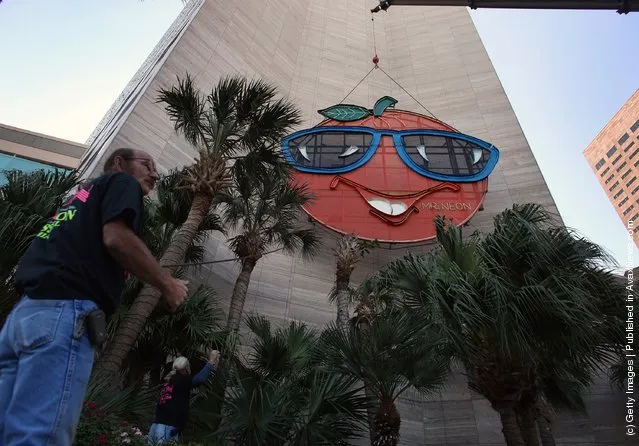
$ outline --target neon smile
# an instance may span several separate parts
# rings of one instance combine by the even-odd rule
[[[445,182],[440,183],[430,188],[418,192],[406,194],[397,194],[377,191],[338,175],[334,177],[330,184],[330,189],[336,189],[339,184],[343,183],[355,189],[371,208],[369,212],[386,222],[393,225],[400,225],[404,223],[413,212],[419,212],[416,202],[425,196],[440,190],[448,189],[456,192],[460,190],[460,186],[456,184]]]

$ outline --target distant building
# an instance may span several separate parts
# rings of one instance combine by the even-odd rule
[[[585,150],[584,154],[587,160],[623,222],[627,227],[629,221],[633,221],[635,244],[639,247],[639,90],[637,90],[601,131]]]
[[[49,136],[5,125],[0,124],[0,185],[4,184],[6,180],[3,172],[7,170],[20,170],[26,172],[41,170],[53,171],[57,169],[70,170],[75,169],[87,149],[86,145]]]

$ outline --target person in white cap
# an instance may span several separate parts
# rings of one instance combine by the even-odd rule
[[[173,362],[172,370],[166,377],[160,395],[156,410],[155,418],[148,435],[148,442],[151,446],[168,442],[177,441],[180,434],[187,422],[191,390],[196,387],[202,385],[217,367],[220,357],[219,351],[215,350],[210,352],[208,361],[199,373],[192,378],[190,364],[186,357],[178,357]]]

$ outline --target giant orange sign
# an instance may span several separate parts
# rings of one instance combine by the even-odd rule
[[[326,119],[316,127],[293,133],[282,140],[282,148],[284,155],[294,168],[294,182],[307,183],[316,198],[303,208],[311,218],[336,231],[343,233],[354,233],[363,239],[400,243],[428,240],[435,237],[434,219],[439,213],[458,225],[465,223],[478,211],[487,192],[487,178],[498,162],[499,151],[489,143],[458,132],[452,127],[438,120],[416,113],[394,109],[396,99],[384,97],[377,101],[372,110],[355,105],[340,104],[319,111]]]

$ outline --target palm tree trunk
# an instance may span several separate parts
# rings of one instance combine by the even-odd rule
[[[375,417],[376,415],[374,409],[371,407],[367,407],[367,414],[369,429],[369,433],[372,446],[375,440]],[[376,397],[374,393],[371,389],[372,386],[368,380],[364,379],[364,390],[367,401],[371,405],[376,402]],[[366,319],[362,319],[357,326],[362,333],[366,333],[370,328],[370,324]]]
[[[542,446],[555,446],[556,444],[553,433],[552,428],[552,417],[549,410],[546,402],[543,399],[538,402],[536,406],[537,414],[537,425],[539,430],[541,441]]]
[[[511,405],[501,404],[503,405],[494,405],[495,410],[499,413],[502,425],[502,432],[507,446],[526,446],[518,424],[516,413]]]
[[[118,328],[114,337],[107,346],[96,367],[96,372],[107,379],[116,377],[126,356],[142,331],[147,320],[161,299],[161,292],[146,283],[133,303],[126,316]],[[176,233],[167,249],[160,260],[160,263],[172,271],[176,269],[175,265],[182,263],[188,248],[191,244],[198,229],[210,209],[212,198],[203,194],[197,194],[194,198],[187,219]]]
[[[516,413],[519,423],[520,430],[526,446],[540,446],[539,435],[537,430],[537,426],[535,418],[535,407],[533,404],[520,406],[516,409]]]
[[[349,325],[348,298],[350,275],[346,277],[340,277],[338,273],[336,282],[337,322],[338,327],[343,330],[347,329]]]
[[[369,429],[369,433],[371,444],[372,446],[375,441],[375,435],[376,431],[375,424],[375,410],[371,407],[367,407],[367,414]],[[371,385],[369,381],[364,380],[364,390],[366,399],[370,405],[377,404],[375,395],[371,389]]]
[[[227,324],[227,330],[238,331],[243,313],[243,311],[247,292],[252,272],[256,264],[256,261],[252,259],[244,259],[242,262],[242,266],[241,271],[236,280],[231,299]]]
[[[372,446],[397,446],[400,436],[401,418],[394,402],[395,401],[381,401],[379,408],[375,416],[374,423],[374,432]]]

